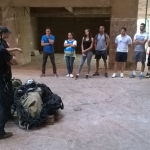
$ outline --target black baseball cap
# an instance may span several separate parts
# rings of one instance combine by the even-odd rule
[[[4,27],[0,27],[1,34],[2,33],[12,33],[7,27],[3,26]]]

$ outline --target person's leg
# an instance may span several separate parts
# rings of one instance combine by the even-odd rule
[[[89,75],[91,67],[91,61],[93,54],[90,50],[87,54],[87,64],[88,68],[87,75]]]
[[[70,69],[72,75],[73,73],[73,68],[75,57],[70,57]]]
[[[114,72],[112,76],[112,78],[118,77],[117,76],[118,64],[120,61],[120,54],[122,53],[118,52],[116,54],[114,66]]]
[[[48,54],[44,52],[43,53],[43,58],[42,71],[42,75],[40,76],[44,76],[45,74],[46,64],[48,56]]]
[[[104,62],[105,72],[104,76],[107,77],[108,77],[107,70],[107,51],[103,51],[102,57]]]
[[[82,55],[80,60],[80,64],[78,70],[78,74],[79,76],[82,69],[84,63],[87,57],[87,55],[85,56]]]
[[[148,67],[148,71],[146,75],[146,78],[150,78],[150,55],[149,53],[147,65]]]
[[[67,77],[69,74],[69,77],[71,73],[70,64],[70,57],[69,56],[65,56],[66,64],[68,73]]]
[[[8,120],[9,116],[10,116],[11,106],[13,99],[12,87],[9,86],[12,84],[8,83],[8,87],[9,87],[8,91],[5,91],[5,89],[6,88],[0,89],[0,139],[7,138],[13,135],[11,134],[13,133],[8,133],[6,134],[4,130],[5,125]],[[5,85],[4,86],[5,88]]]
[[[146,54],[146,52],[141,52],[140,55],[140,60],[142,65],[141,68],[141,75],[143,75],[145,68]]]
[[[133,60],[133,71],[130,77],[130,78],[134,78],[136,75],[137,63],[139,62],[140,58],[140,53],[136,51],[134,51]]]
[[[48,56],[50,56],[50,58],[52,65],[53,69],[53,73],[54,75],[58,72],[56,70],[55,57],[54,53],[52,53]]]

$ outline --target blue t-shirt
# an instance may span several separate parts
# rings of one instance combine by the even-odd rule
[[[54,51],[54,46],[50,44],[51,45],[45,46],[43,46],[43,48],[44,52],[49,53],[53,53]],[[49,41],[46,35],[43,35],[41,40],[42,41],[40,42],[49,43]],[[54,40],[55,42],[55,37],[52,35],[50,35],[50,40]]]

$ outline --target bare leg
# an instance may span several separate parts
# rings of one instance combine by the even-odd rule
[[[123,73],[125,69],[125,62],[121,62],[121,72]]]
[[[115,62],[114,67],[114,72],[117,73],[118,67],[118,62]]]
[[[142,63],[141,72],[144,72],[145,68],[145,63],[144,62]]]
[[[107,73],[107,61],[105,59],[104,61],[105,73]]]

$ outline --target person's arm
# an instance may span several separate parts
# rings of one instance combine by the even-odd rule
[[[72,45],[71,44],[67,44],[67,40],[65,40],[64,45],[64,47],[68,47]]]
[[[118,44],[118,35],[115,40],[115,50],[117,50]]]
[[[137,44],[140,45],[144,45],[147,41],[147,39],[143,40],[145,41],[137,41]]]
[[[51,46],[52,44],[53,46],[55,39],[55,37],[53,36],[49,38],[48,39],[48,40]]]
[[[94,41],[93,37],[91,40],[92,40],[91,44],[89,48],[84,50],[85,52],[91,50],[93,47]]]
[[[83,43],[84,37],[82,38],[81,49],[82,54],[84,50]]]
[[[23,51],[19,48],[7,48],[7,49],[9,53],[13,53],[13,52],[17,51],[21,53]]]
[[[13,56],[11,60],[10,59],[10,64],[14,66],[17,66],[18,64],[18,63],[15,57]]]
[[[77,42],[78,41],[74,40],[73,44],[72,44],[69,46],[75,48],[77,46]]]
[[[110,42],[110,39],[108,35],[106,33],[106,41],[107,45],[106,46],[106,50],[108,50]]]
[[[11,65],[16,65],[14,66],[18,65],[18,63],[15,57],[10,54],[7,49],[3,49],[2,53],[3,51],[3,56],[6,62]]]
[[[148,47],[150,47],[150,39],[148,42]]]
[[[51,44],[49,43],[45,43],[45,37],[43,35],[41,41],[41,46],[47,46]]]
[[[97,43],[97,36],[96,34],[94,42],[94,47],[96,51]]]
[[[128,40],[128,47],[131,47],[132,45],[132,39],[130,37]]]

